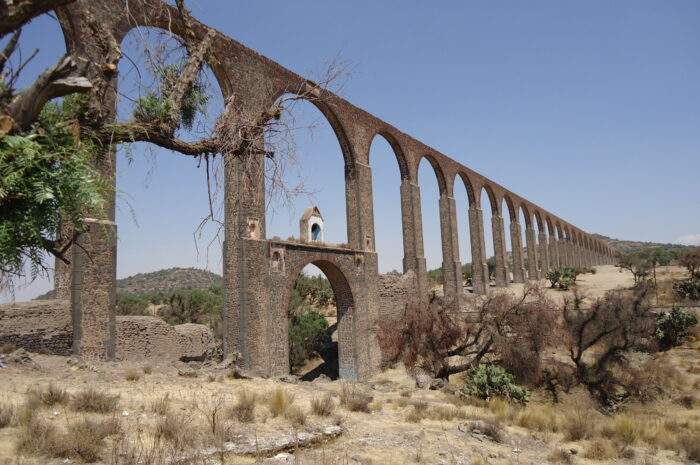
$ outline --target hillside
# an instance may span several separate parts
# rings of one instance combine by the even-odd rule
[[[194,268],[170,268],[153,272],[141,273],[125,278],[117,280],[117,293],[138,293],[164,291],[176,289],[204,289],[216,284],[222,284],[222,277],[215,273],[206,270]],[[36,298],[36,300],[49,299],[53,297],[54,290],[52,290]]]
[[[596,237],[605,241],[618,253],[628,253],[637,251],[645,248],[656,247],[660,247],[670,251],[678,253],[693,247],[691,246],[677,244],[648,242],[624,240],[617,239],[597,234],[592,234]]]

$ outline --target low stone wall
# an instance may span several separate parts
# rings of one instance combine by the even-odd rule
[[[65,300],[44,300],[42,301],[20,302],[0,305],[0,344],[10,344],[34,352],[44,352],[70,356],[72,347],[72,326],[69,302]]]
[[[215,350],[215,341],[211,331],[207,326],[196,324],[186,324],[171,326],[158,317],[144,316],[117,316],[117,360],[137,360],[153,358],[184,361],[203,360],[212,355]]]
[[[116,359],[121,360],[142,360],[156,357],[163,360],[203,360],[216,354],[217,344],[210,329],[206,325],[194,324],[170,325],[158,317],[148,316],[116,316],[117,348]],[[65,300],[44,300],[0,305],[0,344],[10,344],[34,352],[43,352],[60,355],[71,355],[73,330],[69,302]]]
[[[409,303],[410,297],[414,295],[416,286],[415,279],[415,275],[412,270],[402,275],[393,275],[387,274],[379,275],[378,290],[378,296],[379,300],[378,305],[379,312],[378,316],[380,320],[401,318],[405,313],[407,303]]]

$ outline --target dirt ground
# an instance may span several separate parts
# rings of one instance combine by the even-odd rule
[[[32,361],[0,369],[0,406],[12,405],[19,411],[31,390],[52,385],[74,395],[88,388],[118,396],[118,406],[110,414],[78,413],[70,402],[36,406],[38,416],[61,430],[87,417],[98,420],[113,418],[120,424],[122,433],[105,438],[99,464],[130,464],[122,447],[125,441],[144,450],[173,445],[155,440],[155,431],[166,418],[176,418],[200,457],[190,460],[174,449],[160,462],[148,462],[144,453],[134,463],[217,463],[236,464],[273,463],[365,465],[404,464],[525,464],[564,463],[591,464],[608,463],[658,465],[689,463],[675,445],[675,435],[684,434],[700,444],[700,341],[697,332],[694,339],[664,355],[663,362],[677,373],[673,395],[646,405],[633,405],[613,416],[604,416],[596,411],[585,393],[575,390],[558,404],[552,406],[544,394],[536,392],[526,408],[499,401],[465,401],[441,390],[418,390],[413,379],[401,368],[387,370],[366,383],[318,380],[309,382],[258,379],[246,380],[227,378],[225,369],[210,365],[165,364],[156,360],[140,364],[112,363],[76,364],[66,357],[31,354]],[[255,455],[210,454],[222,438],[211,432],[212,417],[226,427],[226,442],[247,441],[264,444],[267,439],[287,435],[296,438],[337,425],[342,429],[340,436],[308,447],[287,447],[292,456],[269,459],[274,453]],[[77,458],[51,458],[21,455],[15,449],[23,427],[16,422],[0,430],[0,461],[1,465],[80,463]],[[598,273],[580,277],[580,286],[591,296],[601,295],[608,289],[631,285],[631,276],[612,267],[598,267]],[[351,411],[349,404],[341,405],[342,389],[349,389],[372,398],[367,411]],[[593,423],[598,434],[573,441],[567,437],[572,418]],[[232,412],[242,392],[255,396],[252,421],[244,422]],[[271,399],[282,392],[290,395],[297,412],[274,416]],[[333,412],[326,416],[314,415],[311,402],[330,394]],[[620,424],[629,426],[637,432],[620,443],[617,432]],[[559,299],[563,293],[550,291]]]

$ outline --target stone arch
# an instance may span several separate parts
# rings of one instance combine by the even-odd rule
[[[537,224],[537,231],[541,233],[546,233],[546,226],[542,219],[542,215],[539,209],[535,208],[537,209],[534,209],[534,217]]]
[[[524,202],[520,202],[519,206],[518,207],[519,212],[522,211],[524,219],[525,219],[525,223],[523,226],[527,228],[532,228],[532,214],[529,209],[527,204]]]
[[[476,206],[478,207],[478,203],[477,205],[478,198],[474,189],[474,184],[469,177],[468,174],[460,170],[455,174],[455,178],[453,181],[453,186],[457,176],[460,178],[464,186],[467,193],[469,207]]]
[[[374,134],[370,139],[368,149],[371,153],[371,148],[374,141],[378,136],[383,138],[391,147],[397,162],[400,174],[402,180],[410,179],[411,175],[406,157],[401,146],[394,136],[389,131],[381,130]],[[368,155],[368,161],[369,159],[369,153]]]
[[[423,159],[427,160],[432,168],[437,179],[439,190],[440,195],[446,194],[450,194],[447,181],[442,168],[439,163],[432,155],[428,154],[424,154],[418,158],[415,170],[416,173],[418,173],[420,168],[420,164]]]
[[[320,97],[315,97],[313,93],[304,95],[296,86],[290,86],[289,87],[279,90],[271,101],[270,106],[275,102],[277,102],[286,94],[294,95],[298,96],[300,100],[310,103],[320,111],[332,129],[335,135],[342,152],[345,168],[345,173],[346,181],[351,180],[355,178],[355,167],[356,157],[346,131],[340,119],[329,103]],[[312,85],[307,83],[308,86]]]
[[[312,257],[300,261],[294,265],[288,276],[286,287],[288,306],[292,288],[305,267],[310,264],[315,266],[321,270],[330,283],[336,302],[338,342],[338,377],[344,379],[357,379],[358,363],[355,342],[356,337],[354,320],[356,303],[354,294],[348,276],[351,270],[343,270],[341,265],[335,263],[327,258],[316,258]],[[285,349],[286,354],[289,349],[289,341]],[[289,325],[286,321],[284,329]]]
[[[371,201],[374,238],[374,250],[377,254],[380,273],[409,268],[415,268],[415,243],[413,232],[413,213],[411,191],[413,177],[410,172],[402,149],[393,135],[385,131],[379,131],[370,139],[367,151],[367,163],[371,169],[372,195],[367,198]],[[396,239],[401,237],[403,246],[401,250],[396,246]]]
[[[506,194],[503,194],[503,199],[508,207],[509,219],[511,222],[516,221],[518,221],[518,213],[516,209],[516,207],[511,197],[508,193],[504,193]]]
[[[481,188],[486,191],[490,205],[492,210],[492,214],[501,214],[501,206],[499,201],[492,186],[487,182],[482,185]]]

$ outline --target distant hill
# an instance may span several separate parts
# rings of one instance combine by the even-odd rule
[[[694,246],[690,246],[677,244],[648,242],[624,240],[616,239],[597,234],[592,235],[607,242],[610,247],[615,251],[621,253],[626,253],[635,252],[642,249],[652,247],[660,247],[672,252],[679,253]]]
[[[170,268],[153,272],[145,273],[141,273],[125,278],[117,280],[117,292],[124,293],[163,291],[175,289],[202,289],[210,287],[212,285],[218,285],[222,284],[222,277],[215,273],[206,270],[194,268]],[[49,299],[53,297],[54,291],[52,290],[36,298],[36,300]]]

